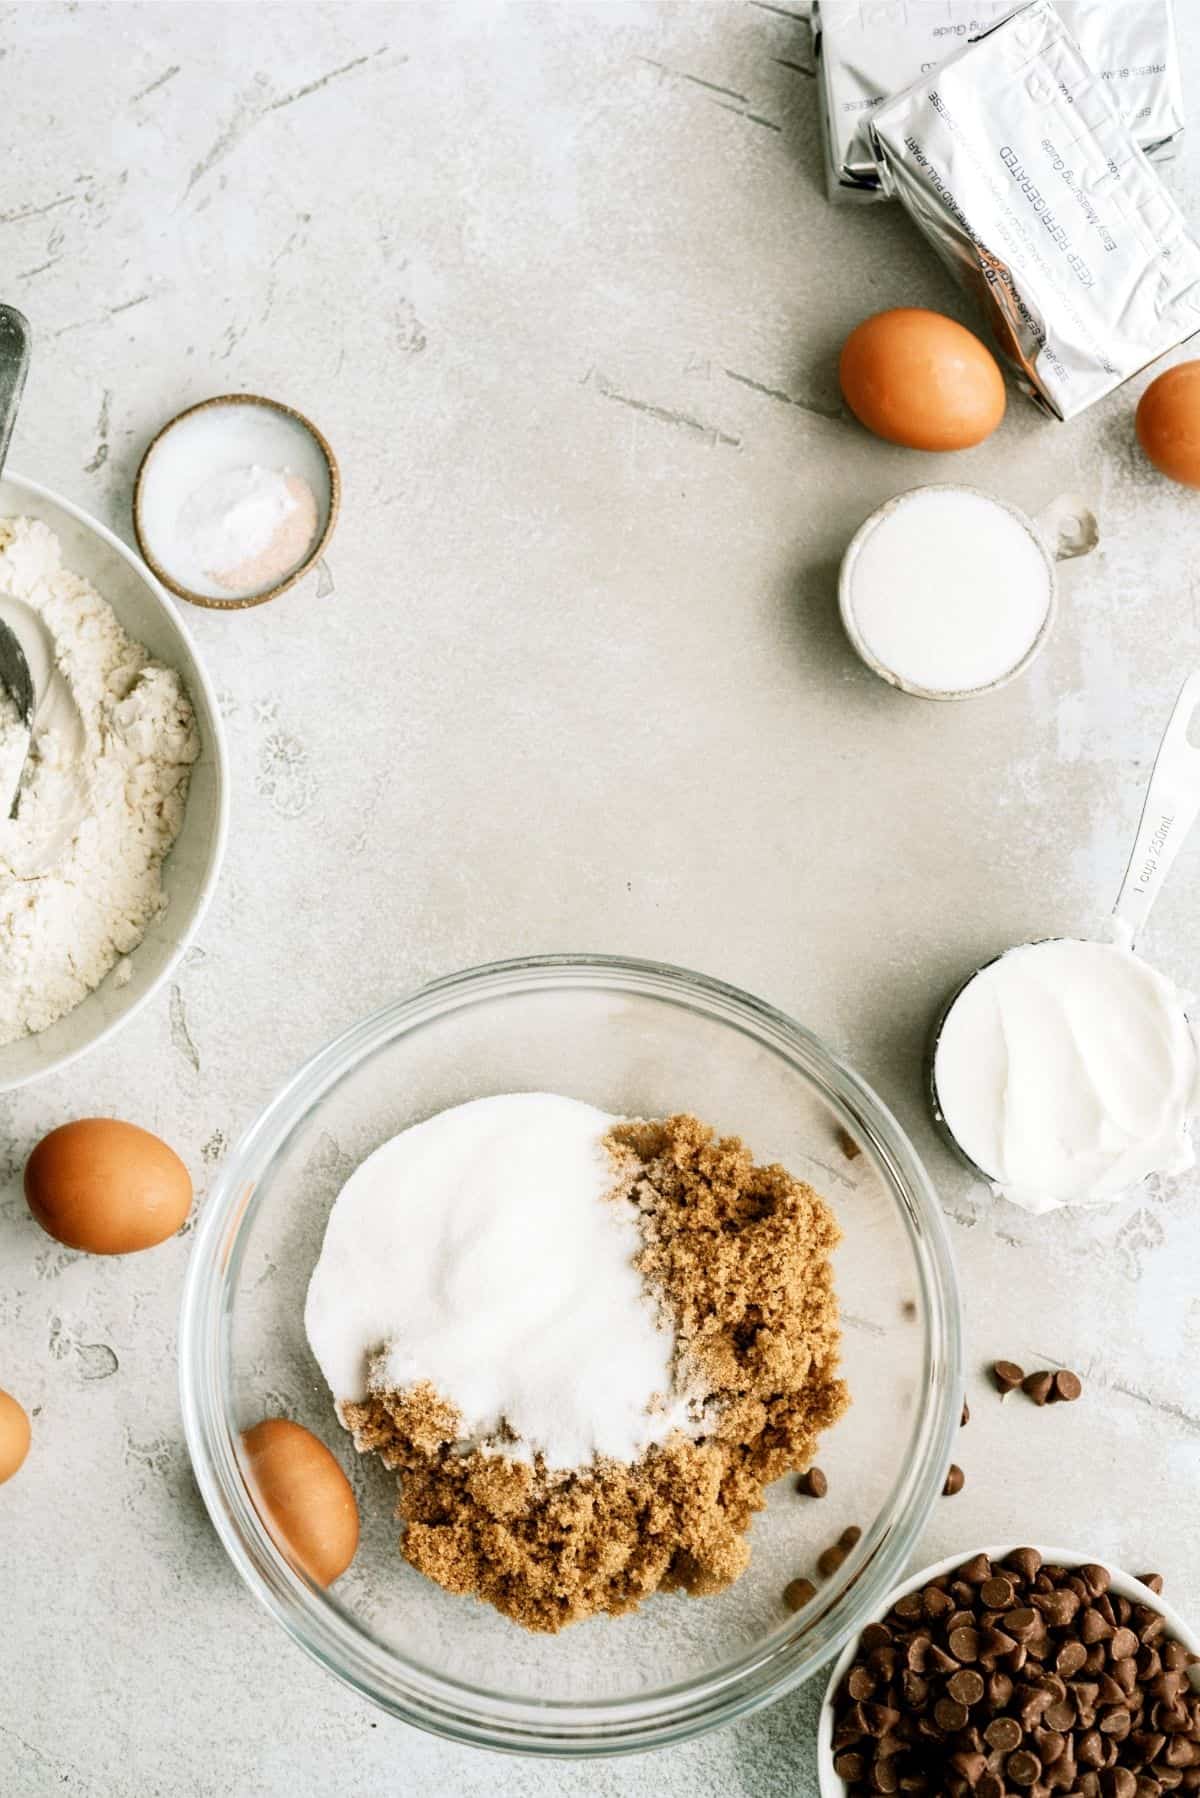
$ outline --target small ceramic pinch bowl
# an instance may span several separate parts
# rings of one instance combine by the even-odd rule
[[[1024,1543],[1016,1541],[1001,1546],[969,1547],[912,1575],[864,1617],[854,1636],[848,1641],[833,1668],[819,1716],[817,1749],[820,1798],[848,1798],[849,1788],[834,1769],[833,1741],[836,1697],[840,1687],[855,1658],[860,1630],[870,1623],[882,1621],[898,1600],[918,1591],[982,1553],[992,1562],[1001,1562]],[[1160,1612],[1169,1633],[1192,1653],[1200,1654],[1200,1636],[1163,1597],[1098,1554],[1034,1544],[1044,1564],[1072,1569],[1089,1564],[1106,1566],[1111,1578],[1110,1592]],[[1190,1675],[1194,1691],[1200,1692],[1200,1668],[1193,1667]]]
[[[182,1414],[199,1487],[229,1557],[259,1602],[325,1667],[393,1715],[463,1742],[530,1753],[586,1756],[642,1750],[692,1736],[772,1701],[817,1671],[894,1585],[943,1485],[963,1402],[960,1315],[946,1228],[926,1176],[894,1118],[861,1080],[807,1030],[767,1004],[710,978],[660,964],[583,954],[509,962],[453,975],[387,1007],[317,1054],[273,1101],[224,1165],[207,1201],[190,1262],[180,1331]],[[834,1259],[851,1409],[819,1444],[829,1495],[816,1503],[780,1479],[750,1529],[751,1566],[729,1590],[708,1599],[658,1594],[629,1616],[588,1620],[551,1637],[530,1634],[474,1599],[454,1596],[419,1575],[398,1553],[394,1475],[353,1453],[304,1334],[304,1299],[334,1198],[355,1166],[397,1132],[445,1108],[489,1093],[557,1091],[628,1116],[662,1116],[686,1108],[807,1180],[828,1198],[844,1235]],[[285,1415],[313,1430],[338,1458],[355,1487],[363,1531],[355,1561],[327,1592],[315,1588],[278,1550],[256,1511],[239,1448],[241,1433],[267,1415]],[[789,1613],[781,1594],[852,1523],[863,1531],[853,1551],[799,1614]]]
[[[340,503],[340,471],[330,444],[312,421],[291,406],[259,395],[233,394],[210,398],[176,415],[151,441],[137,473],[133,505],[134,530],[142,555],[158,579],[175,595],[194,604],[215,609],[242,609],[275,599],[302,579],[324,555],[335,527]],[[298,498],[306,517],[294,543],[284,543],[270,573],[255,567],[215,571],[205,566],[184,525],[189,505],[214,482],[244,480],[265,469],[283,476],[294,484],[293,515]]]

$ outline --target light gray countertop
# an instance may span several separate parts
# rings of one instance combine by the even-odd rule
[[[971,315],[896,208],[829,209],[821,192],[808,32],[784,4],[222,5],[0,5],[6,152],[0,172],[1,293],[31,316],[38,346],[10,461],[129,535],[132,476],[151,433],[186,403],[239,387],[288,399],[318,420],[340,454],[346,492],[328,573],[258,611],[187,614],[223,699],[235,781],[230,852],[218,897],[174,984],[108,1048],[0,1104],[0,1380],[35,1410],[35,1451],[0,1499],[0,1790],[5,1798],[367,1794],[813,1794],[816,1687],[693,1745],[622,1763],[523,1764],[448,1746],[378,1715],[295,1651],[240,1586],[199,1507],[182,1439],[175,1387],[176,1316],[189,1241],[108,1263],[60,1252],[25,1212],[19,1168],[36,1138],[71,1115],[112,1112],[156,1128],[189,1159],[199,1190],[269,1094],[319,1044],[382,1001],[436,974],[495,957],[571,947],[659,957],[725,977],[787,1009],[847,1055],[910,1127],[944,1198],[966,1293],[974,1422],[961,1439],[966,1491],[939,1505],[920,1558],[1016,1533],[1161,1568],[1180,1608],[1200,1613],[1200,1177],[1191,1176],[1088,1218],[1031,1219],[973,1187],[935,1142],[920,1100],[920,1051],[934,1005],[958,977],[1010,942],[1080,927],[1115,895],[1158,733],[1197,643],[1198,497],[1155,478],[1133,446],[1134,385],[1063,427],[1015,394],[996,438],[958,460],[892,450],[837,414],[836,346],[864,312],[905,302]],[[1035,509],[1064,485],[1083,491],[1101,518],[1101,550],[1064,570],[1061,627],[1033,672],[997,697],[952,707],[905,700],[854,661],[835,620],[834,569],[853,527],[894,490],[953,476]],[[981,1369],[995,1355],[1078,1367],[1086,1402],[1017,1426],[988,1395]],[[1145,946],[1166,971],[1195,986],[1200,955],[1200,839],[1182,854]],[[1200,122],[1166,179],[1200,224]],[[1184,6],[1183,45],[1196,109],[1200,29]]]

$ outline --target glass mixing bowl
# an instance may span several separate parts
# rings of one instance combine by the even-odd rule
[[[198,1228],[184,1294],[180,1348],[183,1419],[198,1484],[224,1547],[251,1590],[303,1648],[355,1689],[405,1721],[487,1748],[573,1755],[639,1750],[692,1736],[778,1698],[826,1662],[896,1586],[943,1481],[962,1404],[960,1317],[952,1259],[938,1204],[913,1149],[881,1101],[810,1033],[764,1003],[711,979],[671,967],[613,958],[566,956],[497,964],[442,979],[359,1024],[314,1057],[273,1101],[227,1161]],[[752,1526],[752,1564],[736,1585],[714,1598],[657,1595],[630,1617],[592,1619],[552,1637],[530,1635],[474,1600],[448,1595],[398,1556],[394,1475],[353,1453],[304,1336],[303,1303],[332,1202],[353,1167],[405,1127],[471,1097],[522,1090],[558,1091],[625,1115],[659,1116],[685,1109],[746,1141],[760,1161],[780,1161],[828,1197],[845,1235],[835,1260],[852,1409],[820,1443],[829,1496],[816,1502],[780,1480]],[[278,1552],[256,1514],[239,1457],[239,1432],[271,1414],[297,1419],[330,1445],[353,1481],[362,1519],[361,1545],[351,1567],[329,1592],[316,1588]],[[781,1591],[852,1523],[863,1531],[856,1548],[801,1613],[788,1614]],[[861,1153],[846,1155],[843,1131]]]

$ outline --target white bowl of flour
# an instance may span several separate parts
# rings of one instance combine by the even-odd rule
[[[161,891],[131,934],[141,939],[115,960],[91,947],[82,970],[85,988],[102,962],[106,965],[97,985],[50,1023],[2,1040],[12,1030],[0,1031],[0,1093],[57,1070],[113,1034],[168,978],[199,924],[216,885],[226,840],[228,801],[227,755],[215,695],[185,628],[147,570],[112,532],[38,485],[10,474],[0,480],[0,521],[32,518],[49,529],[60,544],[62,567],[93,586],[135,648],[144,650],[161,671],[132,696],[124,722],[132,747],[131,781],[151,785],[142,797],[146,818],[154,814],[156,792],[152,783],[161,779],[163,804],[169,803],[170,770],[156,764],[156,755],[135,755],[139,741],[154,725],[154,679],[174,690],[177,675],[186,698],[182,709],[192,736],[191,749],[172,752],[186,759],[187,798],[177,833],[160,869],[146,870],[146,894],[161,881]],[[47,907],[39,918],[39,932],[51,941],[21,942],[21,953],[31,957],[29,988],[43,981],[53,1013],[62,967],[54,952],[53,931],[74,929],[69,912]],[[105,835],[77,860],[76,871],[91,859],[100,867],[128,848],[128,828],[123,843]],[[75,651],[85,663],[90,652],[81,643]],[[23,796],[20,816],[27,817],[27,800]]]

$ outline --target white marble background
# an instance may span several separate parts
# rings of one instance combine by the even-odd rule
[[[244,387],[288,399],[318,419],[342,458],[346,497],[324,592],[315,577],[276,605],[238,615],[189,614],[228,717],[235,789],[231,849],[219,897],[174,986],[106,1051],[0,1105],[0,1380],[35,1410],[35,1451],[0,1499],[0,1790],[5,1798],[374,1794],[811,1795],[815,1687],[717,1736],[649,1758],[570,1768],[459,1751],[377,1715],[293,1650],[237,1583],[194,1497],[175,1402],[175,1331],[188,1240],[112,1264],[60,1252],[25,1213],[18,1170],[37,1136],[72,1115],[111,1111],[160,1130],[191,1162],[200,1195],[227,1147],[301,1058],[386,996],[461,965],[525,951],[595,948],[671,959],[729,978],[787,1008],[848,1054],[908,1123],[943,1193],[967,1292],[975,1420],[961,1440],[966,1492],[938,1507],[921,1559],[999,1535],[1066,1540],[1164,1571],[1176,1602],[1200,1612],[1200,1178],[1154,1189],[1091,1221],[1035,1222],[970,1186],[934,1142],[919,1100],[919,1052],[934,1003],[973,964],[1012,941],[1078,926],[1115,893],[1157,735],[1197,644],[1198,498],[1154,478],[1132,444],[1133,386],[1064,428],[1016,397],[996,439],[963,458],[917,458],[869,439],[838,410],[835,347],[864,311],[911,301],[968,314],[895,209],[830,210],[822,199],[808,33],[795,4],[197,4],[0,4],[0,291],[33,319],[38,350],[10,460],[128,534],[131,481],[148,438],[172,412],[211,393]],[[854,662],[835,625],[833,570],[852,527],[893,490],[954,473],[1033,508],[1066,484],[1085,491],[1102,519],[1102,551],[1065,571],[1062,628],[1035,672],[999,697],[954,708],[905,701]],[[978,1371],[995,1355],[1074,1364],[1088,1381],[1085,1402],[1054,1414],[1001,1412]],[[1172,974],[1198,979],[1200,839],[1182,855],[1145,947]],[[1200,121],[1169,182],[1200,224]],[[1200,30],[1190,2],[1179,9],[1193,110],[1200,110]]]

